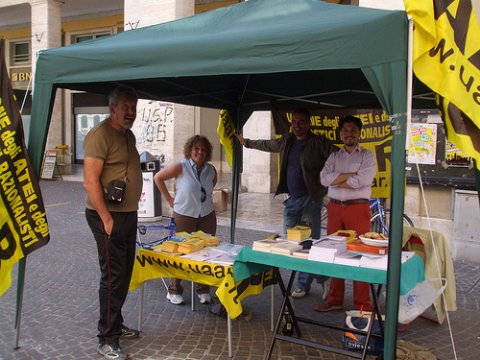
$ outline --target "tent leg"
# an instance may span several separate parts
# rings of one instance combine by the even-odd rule
[[[144,300],[144,283],[142,283],[140,290],[140,301],[138,317],[138,329],[141,333],[142,330],[143,320]]]
[[[229,315],[227,313],[227,328],[228,346],[228,354],[229,358],[231,358],[233,357],[232,352],[232,338],[231,323],[231,319]]]
[[[20,330],[21,320],[21,316],[23,304],[23,299],[24,283],[25,277],[26,261],[26,257],[19,260],[18,270],[17,289],[17,305],[15,325],[16,331],[14,348],[16,351],[19,347]]]

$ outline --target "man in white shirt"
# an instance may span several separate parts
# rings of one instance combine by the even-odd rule
[[[370,219],[371,215],[369,203],[371,195],[371,187],[376,171],[376,160],[373,152],[360,146],[359,142],[362,126],[361,120],[353,116],[345,116],[339,122],[340,133],[344,146],[340,151],[332,153],[327,160],[320,174],[321,185],[328,186],[328,195],[330,201],[327,207],[328,215],[327,233],[331,234],[339,230],[355,230],[359,235],[370,231]],[[325,303],[319,303],[314,310],[322,312],[343,309],[344,293],[344,279],[332,278],[329,293]],[[369,294],[369,284],[361,282],[354,281],[354,306],[358,309],[371,310],[372,306]]]

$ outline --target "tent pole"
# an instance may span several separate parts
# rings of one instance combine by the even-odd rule
[[[230,241],[233,244],[235,241],[235,237],[236,217],[237,213],[238,199],[240,183],[240,176],[243,160],[241,146],[236,139],[233,143],[233,164],[232,179],[232,197],[231,218]],[[238,104],[236,108],[236,119],[235,130],[237,131],[241,129],[241,124],[243,124],[242,112],[241,107],[244,99],[245,93],[249,83],[250,75],[247,75],[245,78],[241,94],[239,94]]]
[[[241,164],[241,158],[240,154],[241,150],[241,147],[236,138],[233,143],[233,156],[232,187],[232,197],[230,231],[230,243],[234,244],[235,240],[235,235],[236,219],[238,202],[239,180]],[[236,130],[238,129],[239,121],[237,116]]]
[[[408,42],[407,77],[407,87],[406,91],[407,101],[407,109],[406,114],[397,114],[393,119],[392,128],[393,132],[391,162],[392,166],[391,177],[391,212],[390,231],[389,238],[391,239],[388,251],[387,292],[386,303],[386,317],[384,347],[384,359],[389,360],[396,360],[396,348],[398,324],[398,314],[400,290],[401,266],[401,256],[403,236],[403,223],[405,176],[407,127],[410,123],[411,116],[413,75],[412,68],[413,32],[413,21],[409,17]]]
[[[26,264],[26,256],[19,260],[18,267],[17,290],[17,297],[15,327],[16,331],[14,348],[15,350],[19,348],[20,328],[21,322],[21,318],[23,299],[24,284]]]
[[[476,181],[477,193],[479,200],[479,206],[480,204],[480,171],[478,170],[476,161],[473,158],[473,168]]]

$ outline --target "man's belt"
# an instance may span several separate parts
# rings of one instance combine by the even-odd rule
[[[345,206],[345,205],[364,204],[368,204],[371,202],[367,199],[356,199],[346,200],[342,201],[331,198],[330,201],[331,202],[335,204],[341,205]]]

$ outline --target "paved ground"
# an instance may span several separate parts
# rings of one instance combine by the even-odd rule
[[[15,336],[14,321],[17,271],[13,270],[14,284],[0,300],[0,359],[48,359],[56,360],[79,359],[100,359],[95,350],[98,307],[97,298],[98,274],[95,245],[84,218],[84,193],[81,183],[66,181],[41,181],[51,232],[51,242],[28,257],[19,349],[13,350]],[[195,312],[188,306],[175,306],[165,300],[166,292],[161,280],[148,282],[145,288],[145,307],[142,338],[122,343],[132,359],[200,359],[205,360],[228,359],[226,320],[208,313],[206,306],[198,305]],[[399,333],[399,337],[423,346],[434,348],[440,359],[480,359],[480,265],[466,262],[455,262],[458,311],[450,313],[451,336],[448,323],[438,325],[423,319],[416,319],[407,331]],[[270,290],[258,296],[253,296],[245,300],[246,307],[253,313],[252,321],[238,320],[232,322],[234,359],[263,359],[271,337],[269,314]],[[260,230],[278,231],[281,221],[281,199],[273,199],[271,195],[241,194],[237,236],[237,242],[247,244],[266,235]],[[289,344],[282,344],[274,350],[273,359],[345,359],[345,357]],[[312,292],[304,299],[294,301],[296,311],[307,317],[317,318],[321,315],[311,310],[321,295],[321,287],[316,284]],[[340,344],[340,333],[306,325],[303,329],[306,337],[325,341],[333,345]],[[138,319],[139,290],[129,295],[124,311],[127,323],[135,327]],[[227,219],[220,219],[219,235],[229,242],[229,228]],[[341,312],[327,314],[328,319],[341,324],[344,319]],[[457,357],[452,347],[452,340],[455,345]],[[279,300],[279,290],[275,297]],[[227,216],[227,212],[219,215]]]

